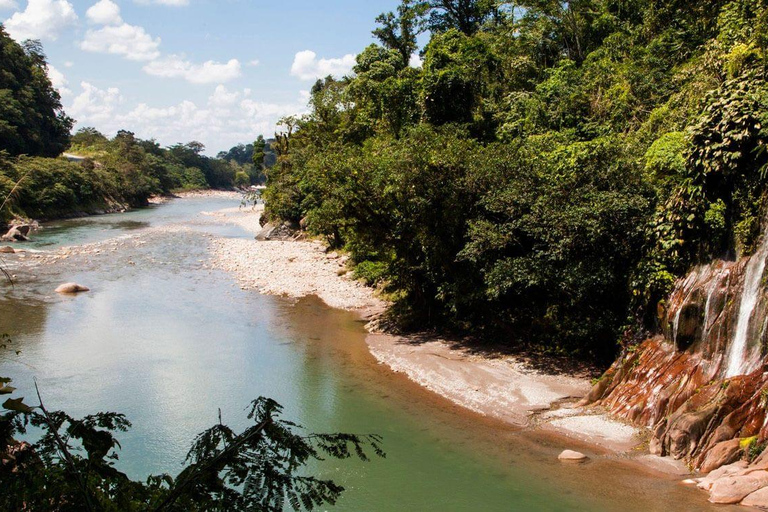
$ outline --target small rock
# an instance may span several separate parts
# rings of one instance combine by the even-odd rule
[[[73,294],[91,291],[88,287],[83,286],[76,283],[65,283],[56,288],[55,292],[62,294]]]
[[[738,438],[716,444],[707,454],[705,459],[700,469],[701,473],[709,473],[723,466],[737,461],[741,456],[743,451],[740,445],[740,440]]]
[[[559,461],[576,462],[583,462],[589,459],[588,457],[582,453],[570,450],[564,450],[558,457]]]
[[[747,496],[741,503],[741,504],[745,506],[758,508],[763,509],[768,509],[768,486],[758,490]]]
[[[716,504],[735,504],[740,502],[749,495],[762,488],[768,486],[768,471],[757,471],[744,475],[727,477],[719,479],[713,483],[709,501]]]
[[[0,253],[5,254],[13,254],[16,252],[12,247],[8,246],[3,246],[5,247],[0,247]]]
[[[722,478],[736,475],[741,473],[747,469],[748,465],[747,461],[739,461],[729,465],[723,466],[709,474],[699,482],[698,487],[703,490],[710,491],[714,482]]]

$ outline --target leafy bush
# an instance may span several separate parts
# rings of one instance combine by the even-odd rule
[[[385,262],[370,261],[366,260],[356,264],[354,271],[354,278],[361,280],[370,286],[375,285],[384,280],[388,270],[388,264]]]

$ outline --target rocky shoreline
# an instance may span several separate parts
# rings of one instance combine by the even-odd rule
[[[552,433],[571,439],[576,444],[589,446],[594,453],[614,457],[632,457],[645,466],[667,474],[688,475],[685,466],[679,462],[648,455],[642,449],[649,432],[610,416],[600,407],[585,407],[579,404],[592,388],[591,380],[585,375],[552,374],[533,369],[515,357],[500,355],[490,356],[474,353],[458,340],[447,340],[426,335],[406,337],[379,332],[376,322],[369,322],[367,342],[370,351],[379,362],[433,392],[470,411],[505,423],[513,427]],[[315,294],[329,306],[357,312],[366,320],[374,319],[387,308],[387,303],[376,295],[375,290],[352,279],[347,271],[345,257],[333,252],[328,253],[322,243],[310,240],[270,241],[235,239],[212,239],[211,244],[213,267],[233,273],[241,288],[257,290],[262,293],[297,298]],[[255,234],[261,231],[260,219],[262,207],[232,208],[207,214],[220,222],[235,224]]]
[[[745,491],[744,498],[752,494],[750,485],[759,485],[758,491],[768,483],[768,464],[761,458],[752,465],[740,462],[713,473],[705,479],[695,477],[683,462],[649,453],[650,430],[636,427],[628,417],[619,420],[608,404],[589,405],[583,398],[596,388],[585,373],[564,374],[535,370],[518,357],[473,351],[460,340],[443,339],[428,335],[400,336],[379,332],[375,320],[388,306],[373,290],[352,278],[344,255],[326,251],[322,242],[310,240],[275,241],[207,236],[211,258],[204,266],[232,273],[241,288],[298,299],[314,294],[329,306],[355,312],[368,322],[369,334],[366,339],[370,352],[381,364],[455,404],[475,413],[510,426],[557,437],[559,443],[583,451],[591,458],[620,459],[637,467],[696,485],[711,492],[713,502],[723,495],[726,482],[736,482],[740,487],[728,491],[730,497]],[[133,234],[121,238],[40,253],[23,251],[15,257],[39,265],[54,263],[78,254],[109,256],[126,243],[144,244],[143,235]],[[260,219],[263,207],[233,207],[204,214],[208,223],[236,225],[254,235],[262,230]],[[215,196],[237,198],[238,192],[207,191],[188,194],[184,197]],[[181,226],[170,225],[155,228],[165,232],[176,229],[189,230]]]
[[[684,459],[666,456],[653,448],[653,433],[622,413],[616,416],[616,408],[595,401],[593,395],[609,382],[604,379],[595,384],[583,375],[549,374],[533,369],[517,358],[508,356],[489,356],[473,352],[460,341],[446,340],[427,335],[404,337],[376,331],[377,322],[369,322],[367,341],[370,352],[382,364],[433,392],[470,411],[506,423],[512,427],[538,431],[572,440],[573,444],[594,456],[623,459],[641,469],[679,478],[682,484],[695,485],[708,492],[712,503],[741,505],[756,508],[766,508],[768,501],[768,452],[750,464],[741,461],[715,469],[706,476],[694,474]],[[375,319],[388,305],[377,297],[374,290],[351,279],[345,267],[345,258],[335,253],[327,253],[320,242],[307,240],[273,241],[214,239],[211,243],[214,266],[233,273],[242,287],[266,293],[297,298],[315,294],[329,306],[358,312],[366,320]],[[260,231],[261,207],[251,209],[232,209],[209,214],[222,222],[234,223],[255,234]]]

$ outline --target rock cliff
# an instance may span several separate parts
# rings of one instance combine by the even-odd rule
[[[651,453],[686,460],[693,469],[706,473],[738,461],[756,464],[768,441],[768,376],[766,372],[768,327],[768,291],[766,265],[768,257],[768,235],[763,240],[754,255],[733,261],[719,260],[696,268],[679,281],[666,302],[660,304],[658,312],[662,333],[625,353],[605,374],[592,390],[586,401],[604,407],[614,414],[652,430]]]

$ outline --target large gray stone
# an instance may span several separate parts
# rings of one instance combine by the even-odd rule
[[[295,223],[285,222],[277,226],[276,224],[270,223],[265,224],[260,232],[256,236],[256,240],[261,241],[283,241],[294,240],[299,229],[299,225]]]

